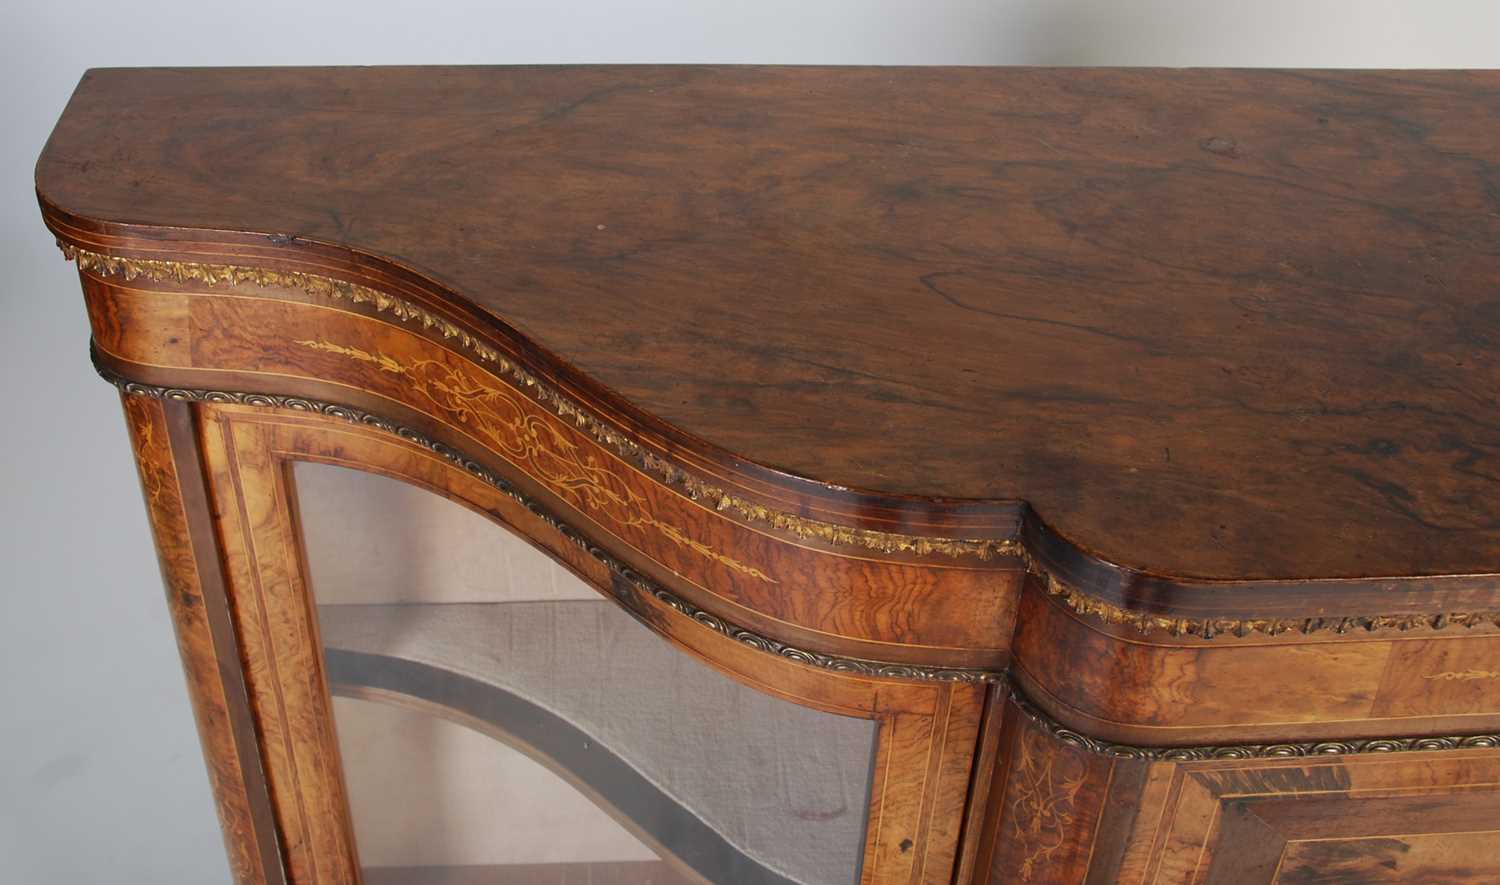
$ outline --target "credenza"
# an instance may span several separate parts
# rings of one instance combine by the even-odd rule
[[[1500,870],[1500,72],[672,66],[90,70],[79,85],[36,166],[41,215],[83,283],[94,365],[122,399],[233,876],[248,883],[1139,883],[1490,882]],[[428,531],[395,515],[427,501],[479,526]],[[415,797],[439,779],[479,811],[438,813]],[[353,747],[386,747],[385,761],[360,761]],[[335,477],[372,483],[340,498]]]

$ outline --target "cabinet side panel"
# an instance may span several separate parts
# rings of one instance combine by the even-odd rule
[[[233,876],[239,885],[278,885],[285,881],[269,798],[263,782],[258,747],[225,592],[192,424],[191,406],[126,395],[122,399],[188,687]]]

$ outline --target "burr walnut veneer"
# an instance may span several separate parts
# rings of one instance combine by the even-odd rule
[[[1500,350],[1500,77],[1497,73],[691,67],[539,68],[100,70],[86,74],[37,165],[41,214],[82,277],[97,368],[121,390],[234,874],[241,883],[347,883],[361,878],[328,688],[380,695],[339,668],[356,651],[323,648],[303,552],[293,464],[320,461],[385,474],[449,497],[523,536],[686,654],[776,699],[873,723],[874,745],[855,882],[1476,882],[1500,880]],[[448,691],[433,708],[484,730],[477,702]],[[690,859],[672,869],[713,879]]]

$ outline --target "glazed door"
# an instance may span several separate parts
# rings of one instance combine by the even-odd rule
[[[186,403],[154,400],[155,389],[127,385],[126,402],[235,875],[245,883],[799,883],[829,885],[966,881],[974,850],[960,851],[960,828],[985,797],[969,794],[989,686],[797,650],[688,603],[633,569],[498,475],[413,432],[346,409],[268,397]]]
[[[814,710],[749,688],[672,645],[540,552],[471,511],[414,486],[336,466],[302,462],[292,469],[360,863],[366,883],[713,883],[847,885],[858,882],[874,749],[874,721]]]

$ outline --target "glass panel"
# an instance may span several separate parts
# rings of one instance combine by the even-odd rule
[[[543,764],[477,731],[436,716],[394,705],[335,697],[334,706],[356,822],[356,837],[368,885],[387,883],[534,882],[565,870],[586,872],[579,881],[675,883],[686,882],[629,831]],[[528,813],[516,815],[510,805],[523,796]]]
[[[370,883],[794,883],[841,885],[858,881],[875,733],[873,722],[818,712],[747,688],[670,645],[528,544],[457,504],[394,480],[324,465],[298,464],[296,474],[302,518],[362,863]]]

